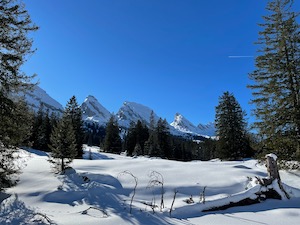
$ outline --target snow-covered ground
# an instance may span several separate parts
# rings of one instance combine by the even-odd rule
[[[144,225],[197,225],[201,224],[210,225],[247,225],[251,224],[278,225],[286,224],[293,225],[299,224],[300,218],[300,173],[296,171],[279,171],[286,189],[292,197],[290,200],[268,200],[258,204],[230,208],[222,211],[202,212],[202,210],[218,203],[223,203],[243,195],[247,186],[249,187],[248,177],[266,177],[266,168],[255,160],[223,162],[217,160],[206,162],[199,161],[181,162],[142,157],[134,158],[118,155],[103,153],[99,153],[97,148],[92,148],[86,148],[86,158],[89,158],[89,149],[93,160],[75,160],[71,165],[74,169],[69,169],[65,175],[54,174],[46,153],[34,150],[28,152],[22,151],[21,161],[24,166],[19,183],[14,187],[5,191],[10,197],[0,193],[0,200],[6,198],[0,205],[0,224],[60,224],[67,224],[71,225],[82,224],[96,224],[115,225],[119,224]],[[133,201],[132,212],[130,215],[130,200],[134,193],[135,177],[137,178],[137,187]],[[160,211],[162,181],[164,189],[164,208]],[[175,191],[177,193],[171,217],[169,213]],[[205,186],[205,204],[198,202]],[[188,205],[185,201],[192,198],[194,202]],[[158,206],[153,211],[150,205],[154,203]]]

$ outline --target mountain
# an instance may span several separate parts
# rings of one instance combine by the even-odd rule
[[[131,123],[133,122],[135,123],[139,120],[147,125],[151,124],[150,123],[150,117],[151,113],[153,110],[146,106],[133,102],[131,102],[125,101],[122,106],[119,110],[117,114],[119,126],[125,128],[129,128]],[[154,112],[154,118],[156,122],[160,119],[159,118]]]
[[[23,92],[19,92],[17,95],[17,96],[22,97],[24,97],[25,100],[32,109],[36,112],[38,111],[41,105],[42,103],[44,107],[44,111],[48,109],[50,114],[52,113],[59,114],[59,115],[63,113],[63,109],[64,110],[62,105],[47,94],[43,89],[38,86],[35,86],[32,91],[27,90]]]
[[[216,130],[215,123],[213,122],[207,124],[206,125],[200,124],[199,123],[198,127],[201,131],[201,135],[202,134],[212,137],[212,136],[216,136]]]
[[[118,119],[119,126],[126,130],[133,121],[135,123],[139,120],[143,122],[149,126],[150,122],[150,117],[152,110],[154,113],[154,118],[156,122],[159,120],[159,116],[150,108],[141,104],[133,102],[125,101],[121,107],[116,115]],[[197,136],[215,136],[215,128],[214,123],[210,123],[206,125],[200,124],[197,126],[194,125],[180,114],[176,113],[174,120],[169,127],[170,133],[173,135],[186,137]],[[48,95],[43,89],[37,86],[31,91],[29,91],[18,93],[18,96],[23,97],[34,110],[37,111],[42,103],[45,109],[49,109],[50,113],[62,114],[64,109],[61,104]],[[98,100],[93,96],[89,95],[84,101],[81,105],[81,107],[83,114],[83,120],[87,122],[95,122],[100,124],[98,125],[104,126],[109,120],[112,114],[104,107],[100,104]]]
[[[211,123],[207,125],[201,125],[201,124],[197,126],[194,125],[182,115],[178,113],[176,113],[174,120],[170,125],[175,129],[183,134],[187,135],[204,136],[215,136],[215,132],[214,123]]]
[[[109,120],[111,116],[111,114],[106,108],[101,105],[97,99],[93,96],[89,95],[84,101],[81,106],[83,119],[85,121],[90,121],[99,123],[99,125],[105,125]]]
[[[198,127],[195,126],[182,115],[176,112],[174,120],[170,125],[175,128],[175,129],[184,133],[190,134],[194,134],[198,135],[199,133],[199,131]]]

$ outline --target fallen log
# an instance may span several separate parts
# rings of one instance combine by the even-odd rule
[[[255,180],[252,181],[253,184],[251,188],[242,192],[229,196],[225,198],[206,202],[206,206],[202,208],[203,212],[223,210],[233,207],[250,205],[259,203],[267,199],[277,199],[281,200],[287,198],[285,199],[290,199],[289,194],[285,190],[282,184],[280,177],[276,160],[277,160],[277,156],[273,154],[267,154],[266,157],[266,163],[268,174],[268,178],[263,178],[255,177]]]

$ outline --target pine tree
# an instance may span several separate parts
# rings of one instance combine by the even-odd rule
[[[156,131],[157,139],[158,144],[159,148],[158,156],[163,157],[172,158],[173,156],[172,148],[171,146],[169,130],[167,121],[164,119],[160,118],[157,123]]]
[[[106,127],[106,134],[104,144],[104,150],[107,152],[116,153],[120,153],[122,149],[122,142],[120,136],[120,132],[119,127],[117,121],[114,116],[111,116],[111,117]]]
[[[21,72],[20,68],[26,60],[26,55],[34,53],[31,49],[32,45],[32,40],[27,36],[29,32],[37,30],[37,26],[33,24],[28,13],[23,4],[20,4],[19,1],[11,0],[1,0],[0,3],[0,190],[4,185],[4,183],[9,183],[9,175],[17,171],[12,168],[13,152],[12,148],[19,145],[23,141],[24,135],[24,131],[27,131],[26,135],[30,133],[27,129],[26,126],[30,120],[23,120],[29,113],[26,115],[23,113],[28,112],[25,104],[14,103],[9,98],[11,92],[20,90],[22,88],[29,87],[32,76],[28,76]],[[19,111],[22,107],[24,111]],[[16,127],[16,131],[12,129]]]
[[[72,124],[74,131],[76,142],[77,158],[82,158],[83,153],[83,149],[82,149],[84,134],[82,117],[82,113],[81,109],[78,104],[75,96],[72,96],[66,106],[65,113],[66,117],[68,117]]]
[[[216,109],[216,117],[215,121],[216,123],[217,135],[219,138],[217,145],[217,153],[220,158],[227,159],[236,159],[247,156],[247,152],[249,151],[249,147],[246,136],[246,123],[244,117],[245,113],[241,108],[239,104],[233,95],[228,92],[224,92],[222,96],[219,99],[219,103]]]
[[[298,13],[293,12],[292,8],[293,4],[293,0],[271,0],[267,5],[268,14],[263,17],[264,23],[260,25],[263,30],[258,34],[260,35],[258,43],[260,45],[259,54],[256,58],[256,69],[249,76],[254,82],[248,87],[252,89],[254,98],[252,102],[257,107],[254,111],[257,121],[254,125],[260,134],[264,139],[265,148],[270,149],[282,157],[286,158],[297,155],[300,160],[300,29],[297,19]]]
[[[20,3],[20,1],[12,0],[1,0],[0,3],[0,68],[0,92],[6,95],[12,91],[18,90],[22,87],[30,85],[29,81],[31,80],[32,76],[28,76],[21,72],[20,68],[26,60],[26,56],[33,53],[35,51],[31,49],[33,41],[27,36],[29,32],[37,30],[39,28],[33,24],[28,13],[25,8],[24,4]]]
[[[77,155],[76,144],[76,138],[74,130],[72,124],[72,122],[65,114],[62,119],[58,122],[57,126],[55,126],[53,131],[50,137],[51,145],[49,146],[52,151],[51,156],[50,162],[51,162],[57,166],[61,172],[63,172],[68,164],[70,164],[76,156]]]
[[[137,140],[136,141],[137,137],[136,131],[135,127],[136,129],[136,124],[133,122],[131,122],[131,123],[126,136],[125,148],[127,151],[127,155],[131,156],[133,154],[134,150]]]
[[[43,103],[41,104],[36,116],[35,114],[35,116],[30,139],[33,148],[42,150],[47,151],[49,150],[50,138],[50,136],[52,129],[51,121],[49,117],[49,112],[48,108],[45,112]]]
[[[155,112],[151,111],[150,118],[149,117],[150,122],[149,127],[149,135],[148,139],[144,144],[144,153],[149,155],[150,156],[160,156],[160,152],[157,139],[156,126],[156,122],[154,117],[154,113]]]
[[[15,173],[19,170],[15,166],[13,162],[15,156],[12,154],[15,152],[15,148],[23,144],[27,144],[28,139],[29,139],[32,122],[33,115],[29,110],[26,102],[21,99],[19,101],[15,102],[7,98],[2,96],[0,91],[0,148],[0,190],[4,187],[8,186],[12,184],[10,180],[10,175]]]

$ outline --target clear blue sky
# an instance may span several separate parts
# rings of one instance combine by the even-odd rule
[[[251,98],[251,91],[245,87],[250,81],[247,74],[254,70],[254,57],[229,57],[233,56],[255,56],[258,47],[253,43],[257,41],[259,28],[257,24],[262,21],[261,16],[265,14],[266,0],[50,0],[23,0],[33,20],[40,28],[33,36],[34,46],[38,50],[29,60],[24,67],[24,71],[30,74],[37,73],[40,85],[51,96],[57,100],[64,106],[71,96],[75,94],[80,104],[87,95],[94,95],[102,105],[112,112],[116,113],[124,101],[131,101],[143,104],[151,108],[160,116],[172,122],[176,112],[180,113],[196,125],[214,121],[219,96],[225,91],[232,92],[247,114],[251,117],[249,102]]]

